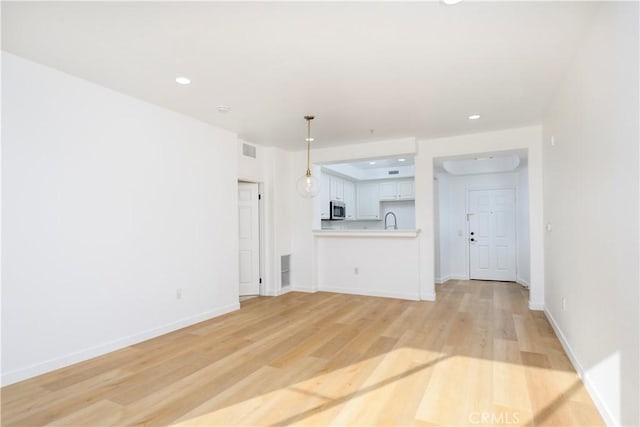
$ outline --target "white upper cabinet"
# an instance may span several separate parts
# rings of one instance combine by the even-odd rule
[[[357,219],[363,220],[372,219],[380,219],[380,187],[379,183],[365,183],[357,183],[357,197],[358,201],[357,206],[358,206]]]
[[[388,181],[386,182],[382,182],[378,185],[380,185],[380,200],[397,200],[397,186],[395,181]]]
[[[380,182],[380,200],[384,201],[405,200],[411,200],[415,199],[414,180],[395,180],[391,181]]]
[[[402,180],[397,182],[397,190],[398,200],[415,200],[415,180]]]
[[[345,211],[345,220],[354,220],[356,217],[356,190],[355,185],[353,182],[345,180],[343,184],[344,189],[343,191],[344,195]]]
[[[340,178],[334,176],[330,176],[330,199],[337,201],[344,201],[344,181]]]
[[[381,202],[388,201],[415,200],[414,179],[396,179],[369,181],[351,181],[324,172],[321,174],[320,211],[321,219],[330,219],[330,201],[342,201],[345,205],[345,220],[381,220]]]
[[[330,179],[330,175],[322,172],[320,183],[321,187],[320,190],[320,196],[321,210],[320,208],[321,219],[330,219]]]

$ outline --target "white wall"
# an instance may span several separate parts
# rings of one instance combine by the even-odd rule
[[[530,280],[530,237],[529,210],[528,167],[525,166],[520,168],[518,173],[516,215],[517,220],[516,224],[517,228],[518,249],[517,258],[517,281],[522,284],[528,287]]]
[[[457,277],[452,277],[450,265],[450,241],[457,237],[451,235],[451,195],[449,179],[451,175],[444,173],[438,173],[434,180],[434,268],[435,282],[441,284]],[[459,279],[463,279],[462,275]]]
[[[530,246],[530,308],[543,309],[544,293],[543,234],[542,209],[542,175],[541,126],[530,127],[452,137],[417,141],[411,138],[394,141],[385,141],[311,150],[312,162],[324,163],[415,154],[415,184],[416,188],[415,211],[416,228],[422,230],[418,236],[420,299],[435,300],[435,252],[433,175],[433,158],[480,153],[509,151],[527,149],[530,179],[529,205],[532,206]],[[318,291],[317,277],[319,273],[314,250],[314,240],[311,230],[320,228],[320,220],[314,221],[313,211],[319,211],[319,199],[306,200],[298,196],[294,189],[292,205],[292,278],[295,290]],[[292,166],[295,175],[296,167],[303,173],[307,153],[300,151],[294,154]]]
[[[434,255],[434,269],[435,283],[441,283],[445,282],[442,280],[443,274],[441,253],[443,252],[443,242],[441,229],[444,219],[442,216],[443,207],[440,200],[441,196],[442,186],[440,180],[436,177],[434,177],[433,191],[434,221],[436,225],[434,228],[434,244],[435,248]]]
[[[449,181],[447,176],[443,175],[434,180],[434,223],[436,224],[434,228],[434,246],[436,249],[434,252],[434,274],[436,283],[442,283],[451,278],[449,263],[449,252],[451,236],[450,235],[450,215],[449,210],[451,194],[449,187]]]
[[[558,91],[544,123],[544,157],[545,221],[553,226],[545,238],[546,287],[545,306],[594,400],[610,425],[639,425],[639,322],[638,223],[639,177],[638,173],[639,115],[639,41],[638,20],[639,6],[637,2],[612,2],[600,4],[592,27]],[[566,310],[562,310],[562,298],[566,298]]]
[[[541,126],[530,127],[418,141],[418,154],[415,159],[416,163],[416,227],[424,231],[420,235],[421,261],[421,294],[425,295],[434,292],[435,261],[434,216],[433,202],[434,198],[433,162],[435,158],[486,153],[497,153],[523,149],[527,149],[529,178],[530,234],[530,297],[529,306],[533,309],[542,309],[544,304],[544,278],[542,192],[542,167]]]
[[[290,222],[291,204],[290,184],[293,179],[291,175],[291,153],[275,147],[265,147],[238,139],[238,180],[259,183],[262,196],[261,205],[261,275],[263,282],[261,293],[265,295],[278,295],[282,293],[281,276],[281,256],[291,254],[291,229]],[[256,148],[256,159],[242,155],[242,146],[245,142]]]
[[[417,300],[420,299],[418,277],[419,261],[419,250],[417,237],[342,237],[316,237],[315,252],[317,267],[317,279],[318,289],[326,291]]]
[[[237,193],[236,135],[28,61],[4,52],[2,56],[3,91],[2,128],[2,383],[6,384],[82,360],[238,308],[237,214],[235,208]],[[176,288],[182,288],[182,299],[176,299]]]
[[[298,151],[293,153],[291,167],[293,177],[290,184],[291,204],[291,213],[292,261],[291,272],[292,287],[297,290],[308,291],[318,291],[318,271],[312,230],[322,228],[318,214],[314,216],[314,212],[319,212],[320,206],[320,198],[304,199],[298,195],[295,189],[295,179],[303,174],[306,169],[306,151]],[[312,147],[311,156],[311,163],[328,163],[361,159],[378,158],[415,154],[416,146],[416,138],[403,138],[403,139],[330,147],[318,149]],[[312,166],[312,173],[319,177],[320,166]]]
[[[359,181],[380,180],[385,179],[412,178],[414,177],[415,169],[413,165],[404,166],[367,168],[365,169],[344,163],[340,163],[338,164],[333,164],[323,165],[322,168],[328,170],[331,174],[335,174],[352,180]],[[394,171],[398,173],[394,175],[389,175],[389,171]]]
[[[439,186],[447,186],[439,190],[439,218],[445,223],[440,223],[435,226],[440,232],[439,241],[436,245],[436,268],[440,271],[440,275],[436,275],[436,279],[440,284],[450,279],[469,279],[468,236],[466,215],[467,211],[467,191],[472,188],[514,188],[516,192],[516,210],[517,244],[516,249],[518,281],[526,285],[529,283],[529,237],[528,216],[529,204],[526,177],[528,171],[524,168],[515,172],[476,175],[454,176],[446,174],[439,174],[438,179]]]

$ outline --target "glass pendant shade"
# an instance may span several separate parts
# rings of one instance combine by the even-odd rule
[[[320,191],[320,181],[311,174],[310,159],[310,144],[313,139],[311,136],[310,124],[314,117],[310,115],[304,117],[307,122],[307,136],[306,140],[307,144],[307,166],[306,173],[298,179],[296,184],[298,193],[305,198],[312,198],[317,196]]]
[[[319,180],[310,174],[306,174],[297,179],[297,190],[300,195],[305,198],[311,198],[315,197],[319,194],[320,190],[320,185]]]

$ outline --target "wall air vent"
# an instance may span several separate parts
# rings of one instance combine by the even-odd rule
[[[243,155],[247,157],[256,158],[256,147],[246,143],[242,143],[242,151]]]
[[[399,170],[389,170],[388,173],[388,175],[397,175],[399,174]]]

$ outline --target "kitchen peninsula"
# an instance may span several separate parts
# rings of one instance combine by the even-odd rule
[[[322,166],[319,211],[319,229],[314,230],[315,278],[317,289],[325,291],[416,300],[420,300],[419,269],[420,252],[419,237],[420,230],[415,229],[415,193],[413,157],[378,159]]]
[[[395,158],[363,160],[356,162],[331,164],[322,166],[319,204],[313,233],[315,260],[315,288],[324,291],[415,300],[420,300],[420,231],[415,228],[415,194],[413,156]]]
[[[314,240],[317,278],[316,282],[320,290],[335,292],[416,300],[420,300],[419,281],[419,256],[420,250],[418,237],[420,230],[314,230]]]

